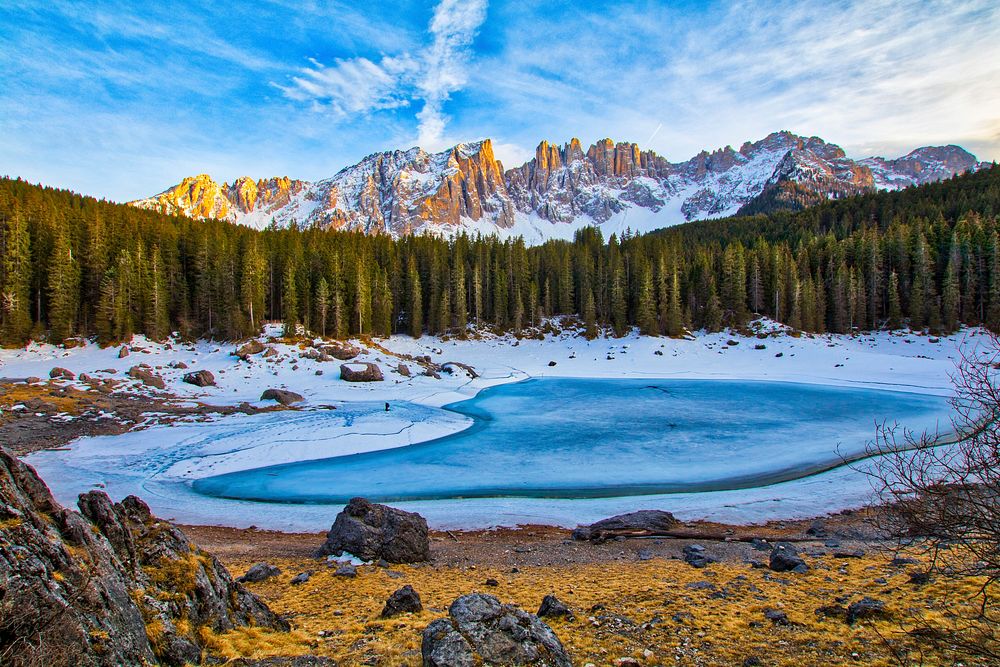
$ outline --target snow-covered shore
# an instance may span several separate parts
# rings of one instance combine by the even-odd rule
[[[386,374],[384,382],[350,383],[340,380],[338,364],[302,357],[299,347],[270,342],[279,354],[243,361],[230,354],[235,347],[208,342],[160,344],[137,338],[128,357],[119,359],[117,349],[90,345],[67,350],[46,345],[0,352],[0,377],[47,377],[51,367],[131,382],[122,391],[151,391],[125,375],[129,367],[144,362],[165,379],[167,392],[213,405],[257,404],[264,388],[287,388],[306,397],[299,411],[218,417],[209,421],[160,425],[119,436],[82,438],[63,451],[38,452],[29,457],[62,502],[71,503],[79,493],[101,484],[115,499],[133,492],[144,497],[159,514],[185,522],[317,531],[330,523],[339,506],[254,503],[205,497],[190,491],[191,480],[226,472],[401,446],[451,434],[470,425],[468,418],[439,407],[472,396],[485,387],[532,377],[692,378],[787,381],[947,395],[959,345],[975,345],[982,332],[967,330],[941,339],[921,335],[883,333],[861,336],[772,336],[765,339],[728,333],[701,335],[685,340],[632,336],[589,341],[569,333],[548,336],[543,340],[503,337],[464,341],[400,336],[377,342],[385,351],[369,347],[358,360],[377,362]],[[434,527],[464,528],[533,523],[571,525],[646,506],[668,509],[687,519],[704,518],[745,523],[774,518],[798,518],[864,504],[870,491],[864,474],[842,468],[818,476],[750,490],[586,500],[501,498],[400,503],[425,515]],[[436,362],[458,361],[473,366],[480,375],[474,380],[460,370],[437,379],[421,375],[408,378],[398,373],[395,354],[426,355]],[[184,373],[202,368],[215,374],[217,387],[200,388],[181,382]]]

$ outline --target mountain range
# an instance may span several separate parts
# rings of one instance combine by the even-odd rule
[[[328,179],[312,182],[280,177],[256,180],[246,176],[221,185],[205,174],[184,178],[181,183],[149,198],[131,202],[133,206],[197,218],[217,218],[260,228],[270,225],[314,225],[398,236],[426,232],[450,235],[460,231],[523,237],[531,244],[551,238],[569,238],[583,225],[599,225],[607,235],[627,229],[642,232],[690,221],[779,208],[801,208],[823,200],[878,190],[897,189],[948,178],[987,165],[959,146],[921,147],[898,159],[875,157],[859,160],[848,158],[840,147],[817,137],[803,137],[783,130],[735,149],[729,146],[676,163],[632,143],[602,139],[585,150],[577,138],[560,146],[543,141],[537,146],[534,159],[508,170],[495,158],[491,139],[462,144],[434,154],[417,148],[372,154]]]

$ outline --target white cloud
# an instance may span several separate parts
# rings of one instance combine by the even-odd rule
[[[328,109],[341,116],[409,106],[410,101],[406,91],[417,69],[417,64],[407,55],[396,57],[384,57],[377,63],[366,58],[338,59],[330,68],[311,58],[312,67],[301,69],[299,76],[292,77],[292,85],[278,86],[288,98],[297,101],[311,101],[319,108]]]
[[[449,119],[443,109],[451,94],[466,85],[468,65],[472,57],[470,46],[486,16],[487,0],[441,0],[435,9],[428,28],[431,41],[421,57],[417,58],[405,53],[399,56],[385,56],[377,63],[367,58],[339,59],[330,67],[311,59],[311,66],[300,70],[289,85],[274,84],[290,99],[301,102],[311,102],[317,110],[331,110],[340,117],[408,106],[413,101],[422,101],[423,105],[416,117],[418,124],[417,144],[431,150],[445,148],[445,129]]]
[[[418,114],[419,127],[418,144],[433,150],[443,148],[444,132],[448,118],[443,114],[443,105],[452,92],[460,89],[467,82],[467,64],[470,57],[469,47],[486,16],[487,2],[483,0],[443,0],[436,8],[429,28],[433,40],[426,59],[425,68],[418,85],[424,101],[424,106]]]

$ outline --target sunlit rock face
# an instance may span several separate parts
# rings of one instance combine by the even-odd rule
[[[245,177],[220,185],[206,175],[190,177],[156,196],[131,203],[136,206],[196,218],[218,218],[257,227],[297,225],[352,230],[398,236],[429,231],[437,233],[519,231],[521,223],[531,223],[539,239],[560,235],[558,225],[621,223],[635,212],[639,231],[693,220],[780,208],[799,208],[829,199],[881,189],[895,189],[944,179],[984,165],[958,146],[926,147],[894,160],[875,157],[857,161],[847,157],[840,147],[817,137],[802,137],[783,130],[735,149],[729,146],[676,163],[633,143],[602,139],[585,149],[576,137],[561,146],[543,140],[528,163],[506,170],[496,158],[490,139],[458,145],[435,154],[417,148],[377,153],[327,179],[312,183],[281,177],[257,180]]]

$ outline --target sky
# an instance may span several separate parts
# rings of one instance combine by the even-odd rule
[[[0,173],[120,202],[156,194],[191,174],[208,173],[218,181],[286,175],[306,180],[326,178],[371,153],[419,145],[431,151],[489,136],[507,168],[525,162],[541,139],[561,144],[576,136],[587,145],[603,137],[632,141],[677,161],[784,129],[839,144],[853,157],[901,155],[918,146],[957,143],[984,160],[1000,160],[1000,2],[920,0],[622,1],[612,3],[551,0],[328,1],[296,0],[215,1],[5,0],[0,4]]]

